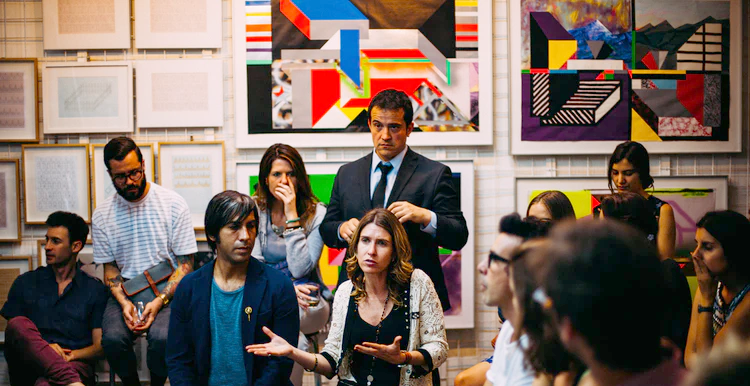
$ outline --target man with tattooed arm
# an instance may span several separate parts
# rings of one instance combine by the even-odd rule
[[[104,264],[105,285],[109,286],[112,296],[108,301],[103,318],[103,330],[102,345],[111,368],[119,375],[124,385],[140,385],[133,342],[141,333],[148,332],[147,364],[151,373],[151,385],[161,386],[165,383],[167,376],[165,357],[170,315],[169,303],[180,280],[193,270],[194,255],[198,251],[189,208],[185,199],[174,192],[146,180],[142,153],[130,138],[119,137],[111,140],[104,148],[104,161],[117,193],[97,207],[92,218],[92,229],[95,263]],[[133,303],[123,290],[122,283],[141,274],[165,260],[169,261],[174,270],[166,286],[155,299],[145,304],[140,315]]]

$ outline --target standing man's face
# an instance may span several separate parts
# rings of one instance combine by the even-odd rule
[[[413,130],[413,122],[406,123],[404,119],[404,110],[401,108],[394,110],[384,110],[379,107],[375,106],[370,113],[371,118],[368,122],[376,153],[384,161],[389,161],[406,148],[406,139]]]
[[[109,168],[108,172],[112,180],[114,186],[118,194],[128,201],[137,201],[141,199],[146,189],[147,182],[145,176],[144,163],[138,161],[138,157],[135,150],[129,153],[123,160],[119,161],[113,159],[109,161]]]

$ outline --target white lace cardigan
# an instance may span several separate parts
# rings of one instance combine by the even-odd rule
[[[415,371],[414,366],[410,365],[401,367],[400,385],[428,386],[432,385],[432,376],[430,372],[444,363],[447,358],[448,348],[442,307],[431,279],[421,270],[415,269],[412,274],[410,285],[410,314],[408,352],[420,349],[427,351],[430,355],[432,360],[432,367],[421,366],[427,375],[416,378],[411,378]],[[342,342],[350,297],[353,286],[351,281],[346,281],[337,289],[333,305],[333,317],[329,334],[322,352],[333,359],[339,365],[337,375],[341,380],[355,381],[350,368],[351,352],[343,353]],[[342,361],[341,355],[345,355]]]

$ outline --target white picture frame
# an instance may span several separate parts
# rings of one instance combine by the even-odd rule
[[[3,113],[0,117],[0,142],[39,142],[39,124],[37,111],[38,101],[38,81],[37,62],[36,58],[2,58],[0,62],[0,77],[4,78],[0,85],[0,95],[3,100]]]
[[[245,39],[248,35],[245,24],[252,19],[262,19],[271,24],[272,15],[264,15],[271,12],[272,6],[247,4],[248,8],[268,8],[248,16],[247,6],[245,1],[233,1],[232,6],[233,63],[234,67],[235,139],[237,148],[265,149],[275,143],[285,143],[298,148],[343,147],[370,147],[372,143],[370,133],[335,132],[305,133],[249,133],[248,106],[247,51],[251,49]],[[475,132],[413,132],[410,136],[409,143],[413,146],[464,146],[489,145],[493,144],[494,118],[494,106],[493,53],[495,45],[493,41],[493,1],[478,1],[476,12],[465,12],[467,20],[476,17],[477,21],[478,52],[480,95],[478,99],[479,111],[479,130]],[[448,60],[452,63],[467,62],[462,57]],[[269,107],[268,114],[273,113]]]
[[[136,81],[137,97],[138,127],[143,128],[172,127],[222,127],[224,121],[222,59],[186,59],[184,60],[151,60],[137,61],[135,65],[137,74]]]
[[[575,154],[610,154],[618,144],[626,140],[610,141],[522,141],[522,92],[523,88],[521,55],[522,49],[521,30],[522,26],[521,7],[522,0],[512,0],[508,2],[509,44],[508,58],[510,89],[510,102],[511,136],[510,152],[514,155],[552,155]],[[730,104],[729,111],[730,121],[728,141],[701,141],[681,140],[645,141],[641,142],[651,154],[678,153],[728,153],[741,152],[743,132],[747,132],[747,126],[743,119],[743,107],[747,103],[742,93],[743,67],[742,58],[748,44],[743,44],[743,14],[741,0],[713,0],[719,3],[730,3],[730,56],[729,71],[731,75],[730,86]],[[649,2],[657,3],[661,0],[645,0]],[[673,12],[677,13],[683,12],[681,8]],[[561,3],[571,2],[566,0]]]
[[[65,144],[63,145],[22,145],[22,156],[25,199],[24,204],[25,224],[44,224],[47,218],[51,213],[61,210],[71,212],[79,215],[89,224],[91,219],[90,198],[89,155],[88,144]]]
[[[460,175],[460,191],[461,210],[465,218],[469,232],[469,237],[466,244],[460,251],[460,305],[451,298],[452,308],[445,316],[445,324],[447,329],[465,329],[474,327],[474,322],[475,263],[474,220],[475,216],[474,195],[474,161],[452,160],[442,162],[449,167],[454,174]],[[237,161],[236,166],[236,179],[238,192],[250,195],[250,177],[259,175],[259,161]],[[309,176],[322,175],[335,175],[344,162],[318,161],[307,161],[304,166]],[[325,264],[319,264],[324,282],[334,282],[338,276],[338,269],[333,272],[327,272]],[[450,279],[446,272],[446,284],[450,293],[456,283]],[[320,198],[324,202],[328,201],[330,197]],[[447,258],[454,258],[459,255],[452,255]],[[323,254],[327,253],[325,248]]]
[[[205,48],[222,48],[222,0],[134,0],[134,12],[135,45],[136,49]]]
[[[92,206],[94,210],[101,202],[117,193],[107,170],[104,160],[104,150],[105,144],[96,144],[91,145],[92,155],[91,165],[92,175],[92,196],[93,194]],[[145,169],[145,178],[150,182],[154,182],[154,157],[153,144],[137,144],[143,157]]]
[[[7,300],[7,298],[10,287],[17,277],[32,270],[32,256],[0,256],[0,275],[2,275],[2,280],[0,280],[0,308],[2,308]],[[3,318],[0,318],[0,344],[5,343],[5,330],[7,326],[7,320]],[[14,271],[17,271],[17,276]]]
[[[195,230],[203,230],[205,213],[208,204],[212,197],[226,189],[224,141],[208,141],[206,142],[161,142],[157,143],[158,165],[158,181],[161,186],[173,190],[185,198],[190,209],[193,226]]]
[[[16,159],[0,159],[0,242],[21,242],[21,223],[20,190],[19,161]]]
[[[128,62],[102,62],[98,63],[46,63],[43,70],[44,126],[44,134],[97,133],[130,133],[134,132],[133,119],[133,104],[132,65]]]
[[[43,42],[45,50],[76,50],[99,49],[129,49],[131,36],[130,29],[130,0],[88,0],[84,1],[70,0],[46,0],[42,2],[43,22]]]
[[[694,249],[695,224],[706,211],[728,209],[728,199],[729,189],[727,176],[655,176],[653,189],[647,189],[648,192],[670,204],[674,212],[676,231],[676,257],[689,257],[689,252]],[[535,177],[520,177],[515,179],[515,189],[516,211],[524,217],[533,192],[538,192],[548,190],[557,190],[567,194],[574,192],[588,191],[597,196],[610,194],[606,177],[559,177],[555,178]],[[578,203],[574,198],[572,202],[578,217],[590,216],[586,211],[581,209],[584,204],[589,214],[592,205],[591,201]],[[700,202],[707,199],[711,202]]]

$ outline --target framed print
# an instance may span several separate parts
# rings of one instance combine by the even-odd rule
[[[88,145],[67,144],[67,145],[22,145],[24,187],[25,197],[24,205],[25,223],[30,224],[44,224],[49,214],[61,210],[76,213],[89,223],[91,221]]]
[[[42,2],[44,47],[45,50],[76,50],[99,49],[129,49],[131,36],[130,29],[130,0],[46,0]]]
[[[695,240],[696,222],[707,212],[715,210],[723,210],[728,208],[728,180],[726,176],[710,176],[690,177],[671,176],[667,177],[654,177],[654,189],[647,189],[647,192],[667,202],[674,210],[676,230],[676,257],[690,257],[690,252],[695,249]],[[516,210],[523,216],[531,199],[545,190],[557,190],[562,192],[570,199],[578,218],[591,216],[593,207],[598,205],[601,198],[610,194],[606,177],[581,177],[559,178],[516,178]]]
[[[513,0],[509,2],[511,97],[511,154],[609,154],[617,144],[629,140],[642,142],[650,153],[699,153],[740,152],[744,127],[742,119],[742,91],[743,21],[742,0],[604,0],[591,3],[572,0]]]
[[[405,2],[376,0],[330,1],[325,2],[272,0],[266,1],[233,2],[233,34],[236,142],[238,148],[266,148],[272,144],[282,142],[297,147],[370,147],[371,143],[367,122],[367,108],[372,97],[382,90],[392,88],[403,90],[410,97],[414,110],[415,132],[411,133],[410,144],[414,146],[467,145],[490,145],[493,139],[492,18],[493,1],[437,1],[420,0]]]
[[[134,0],[134,7],[135,20],[134,24],[136,41],[135,42],[136,49],[146,49],[155,48],[159,49],[178,48],[222,48],[222,0]]]
[[[439,248],[440,260],[448,289],[451,308],[445,314],[446,329],[474,328],[474,273],[476,269],[474,262],[474,194],[474,167],[472,161],[445,161],[444,164],[451,168],[455,185],[458,189],[461,208],[467,223],[470,236],[465,246],[459,251],[454,251],[443,248]],[[334,180],[339,168],[344,163],[334,162],[311,161],[304,164],[308,174],[313,192],[323,203],[328,204],[331,196]],[[323,283],[333,290],[336,286],[340,269],[346,255],[346,249],[335,249],[324,246],[319,262],[319,266]],[[236,164],[237,190],[242,193],[253,195],[257,186],[259,169],[259,162],[247,162],[241,161]]]
[[[140,128],[158,127],[223,127],[224,116],[223,111],[223,80],[221,59],[187,59],[185,60],[148,60],[136,62],[137,75],[136,79],[138,122]]]
[[[78,254],[77,258],[81,265],[82,270],[93,277],[98,279],[103,282],[104,278],[103,273],[103,264],[98,265],[94,263],[93,256],[93,247],[92,240],[89,238],[83,248]],[[45,239],[37,240],[37,267],[42,267],[47,266],[45,247]]]
[[[132,67],[129,62],[100,62],[87,64],[61,63],[50,63],[45,65],[44,70],[43,94],[44,100],[44,134],[95,133],[133,133],[133,108]]]
[[[32,256],[0,256],[0,309],[4,306],[6,301],[7,301],[10,289],[14,281],[22,274],[32,270]],[[4,318],[0,318],[0,343],[5,343],[5,332],[7,325],[7,320]]]
[[[97,207],[99,203],[112,196],[117,193],[114,185],[108,173],[104,160],[104,144],[91,145],[92,151],[92,156],[91,167],[93,179],[92,184],[93,202],[92,200],[93,210]],[[137,144],[143,157],[145,169],[145,176],[148,182],[154,182],[154,153],[152,144]]]
[[[0,142],[38,142],[39,138],[37,109],[38,103],[37,87],[38,83],[37,62],[35,58],[29,59],[0,59],[0,101],[2,101],[2,113],[0,113]]]
[[[14,159],[0,159],[0,242],[21,242],[21,237],[20,196],[19,161]]]
[[[207,206],[212,197],[226,189],[224,143],[219,141],[213,142],[159,142],[157,151],[159,164],[159,185],[179,193],[187,202],[190,209],[194,229],[204,230],[204,217]]]

